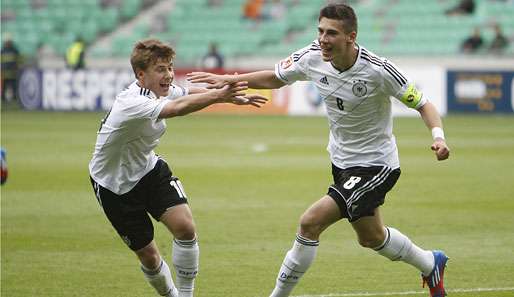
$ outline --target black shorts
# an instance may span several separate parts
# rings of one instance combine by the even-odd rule
[[[375,207],[376,208],[384,203],[386,193],[394,186],[401,173],[400,168],[394,169],[384,166],[362,167],[353,167],[345,169],[339,168],[332,164],[332,172],[334,184],[329,187],[327,194],[334,199],[340,209],[343,218],[347,218],[351,222],[355,221],[364,216],[373,216]]]
[[[159,159],[154,168],[141,179],[133,189],[123,195],[118,195],[103,187],[90,178],[95,194],[107,217],[117,232],[128,246],[135,251],[144,247],[152,241],[154,236],[154,228],[148,213],[157,221],[168,208],[188,202],[184,190],[178,178],[174,177],[165,161]]]

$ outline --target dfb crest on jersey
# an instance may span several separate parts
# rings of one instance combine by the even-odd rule
[[[367,91],[366,82],[360,81],[362,80],[356,80],[358,81],[354,81],[354,83],[352,87],[352,91],[354,95],[358,97],[362,97],[366,95],[367,93]]]

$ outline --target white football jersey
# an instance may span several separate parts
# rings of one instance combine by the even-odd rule
[[[421,93],[417,91],[413,83],[391,62],[374,54],[357,44],[358,54],[355,64],[350,68],[344,71],[337,70],[331,63],[322,60],[320,47],[317,40],[308,46],[295,52],[291,56],[275,65],[275,74],[279,79],[288,84],[301,80],[314,82],[326,106],[330,131],[328,149],[333,164],[343,169],[355,166],[388,166],[392,168],[399,168],[398,152],[395,139],[392,133],[392,116],[390,96],[397,98],[409,107],[418,109],[426,103]]]
[[[118,94],[111,109],[103,120],[97,135],[97,139],[93,156],[89,164],[90,175],[100,185],[119,195],[126,193],[132,189],[142,177],[154,168],[158,158],[153,150],[158,145],[160,137],[165,133],[166,125],[165,120],[158,117],[165,104],[174,98],[187,95],[189,90],[178,86],[172,85],[168,96],[159,98],[149,89],[141,88],[135,80],[129,87]]]

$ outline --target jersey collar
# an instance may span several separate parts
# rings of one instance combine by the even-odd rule
[[[337,71],[338,74],[341,74],[345,72],[351,71],[355,66],[359,60],[360,59],[361,51],[361,47],[356,43],[355,42],[355,47],[357,50],[357,55],[353,65],[346,69],[342,70],[338,68],[330,61],[330,64],[335,71]]]
[[[134,92],[136,92],[140,95],[147,97],[151,99],[156,99],[158,98],[151,90],[146,88],[140,87],[138,81],[136,80],[133,84],[133,88]]]

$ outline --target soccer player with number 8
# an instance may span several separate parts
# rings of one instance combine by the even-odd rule
[[[413,83],[391,62],[374,54],[356,43],[357,29],[357,18],[352,8],[343,4],[332,4],[320,9],[317,40],[275,65],[275,71],[267,70],[235,75],[219,75],[203,72],[188,73],[188,80],[194,83],[209,83],[211,88],[218,88],[240,81],[247,81],[250,88],[273,89],[299,81],[313,81],[325,103],[330,131],[328,149],[331,159],[334,184],[329,187],[328,193],[305,211],[301,218],[298,232],[292,248],[288,251],[282,264],[271,297],[284,297],[289,295],[303,274],[307,271],[315,257],[320,235],[325,229],[344,218],[348,219],[356,233],[360,244],[393,261],[402,261],[413,266],[421,271],[423,280],[429,285],[431,297],[442,297],[446,295],[443,283],[444,270],[448,257],[441,251],[431,251],[420,248],[398,230],[384,225],[379,208],[384,202],[386,194],[395,184],[400,175],[400,167],[397,148],[392,131],[392,115],[390,97],[395,97],[407,106],[418,111],[427,126],[432,132],[434,142],[431,147],[439,161],[449,158],[449,149],[445,141],[441,120],[435,106],[422,96]]]

